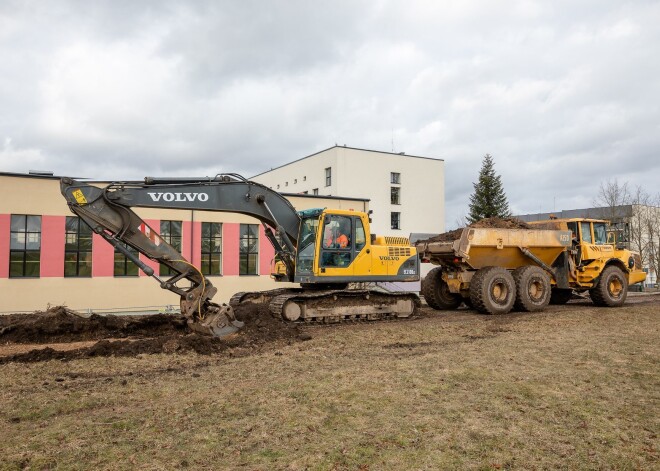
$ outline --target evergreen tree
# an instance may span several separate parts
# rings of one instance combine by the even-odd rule
[[[473,183],[474,191],[470,198],[469,211],[467,218],[470,224],[482,219],[492,217],[498,217],[503,218],[511,216],[505,192],[504,192],[500,176],[495,174],[493,158],[490,154],[485,154],[477,183]]]

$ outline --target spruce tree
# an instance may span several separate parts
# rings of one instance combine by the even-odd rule
[[[474,191],[470,198],[469,211],[467,218],[470,224],[482,219],[492,217],[498,217],[503,218],[511,216],[506,196],[502,184],[500,176],[495,173],[493,159],[490,154],[485,154],[477,183],[473,183]]]

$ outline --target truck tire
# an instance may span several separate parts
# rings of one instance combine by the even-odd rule
[[[594,304],[601,307],[615,307],[622,306],[626,300],[628,289],[628,283],[627,278],[622,270],[616,266],[612,265],[605,268],[601,274],[597,285],[589,291],[591,297]]]
[[[550,298],[550,304],[555,305],[562,305],[567,303],[571,299],[573,294],[573,290],[571,289],[552,288]]]
[[[475,309],[484,314],[504,314],[509,312],[513,307],[516,297],[515,283],[511,274],[505,269],[501,267],[484,267],[476,272],[472,279],[470,287],[470,299]]]
[[[422,282],[422,287],[421,292],[429,306],[437,310],[453,310],[458,308],[462,301],[462,296],[450,292],[447,284],[442,278],[442,267],[436,267],[429,272]]]
[[[514,303],[514,309],[520,311],[533,312],[542,310],[550,303],[551,289],[551,284],[549,276],[542,268],[532,265],[527,265],[514,270],[512,274],[516,288],[516,299]]]

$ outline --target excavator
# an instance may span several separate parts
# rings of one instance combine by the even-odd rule
[[[416,250],[405,237],[389,237],[370,234],[370,214],[358,211],[321,208],[298,212],[284,196],[263,185],[248,180],[238,174],[228,173],[204,178],[146,178],[142,181],[113,182],[104,188],[65,177],[60,180],[60,189],[71,211],[148,275],[158,281],[161,287],[179,295],[181,311],[193,331],[221,338],[234,334],[244,326],[236,317],[233,309],[242,302],[267,303],[271,313],[286,321],[319,323],[411,317],[419,304],[418,295],[407,292],[388,292],[376,289],[348,289],[349,285],[356,286],[380,282],[401,282],[420,281],[420,266]],[[254,217],[262,223],[266,237],[276,250],[270,275],[277,282],[298,283],[299,287],[274,289],[269,291],[235,293],[228,304],[217,304],[211,301],[217,290],[208,278],[133,211],[133,207],[234,212]],[[132,247],[145,257],[169,267],[173,274],[165,280],[126,246]]]

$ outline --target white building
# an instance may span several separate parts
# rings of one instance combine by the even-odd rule
[[[331,196],[352,197],[370,199],[369,205],[373,213],[372,233],[390,235],[407,236],[411,233],[443,233],[445,228],[444,169],[444,160],[440,159],[353,148],[342,146],[336,146],[302,158],[252,177],[251,180],[264,184],[279,192]]]

